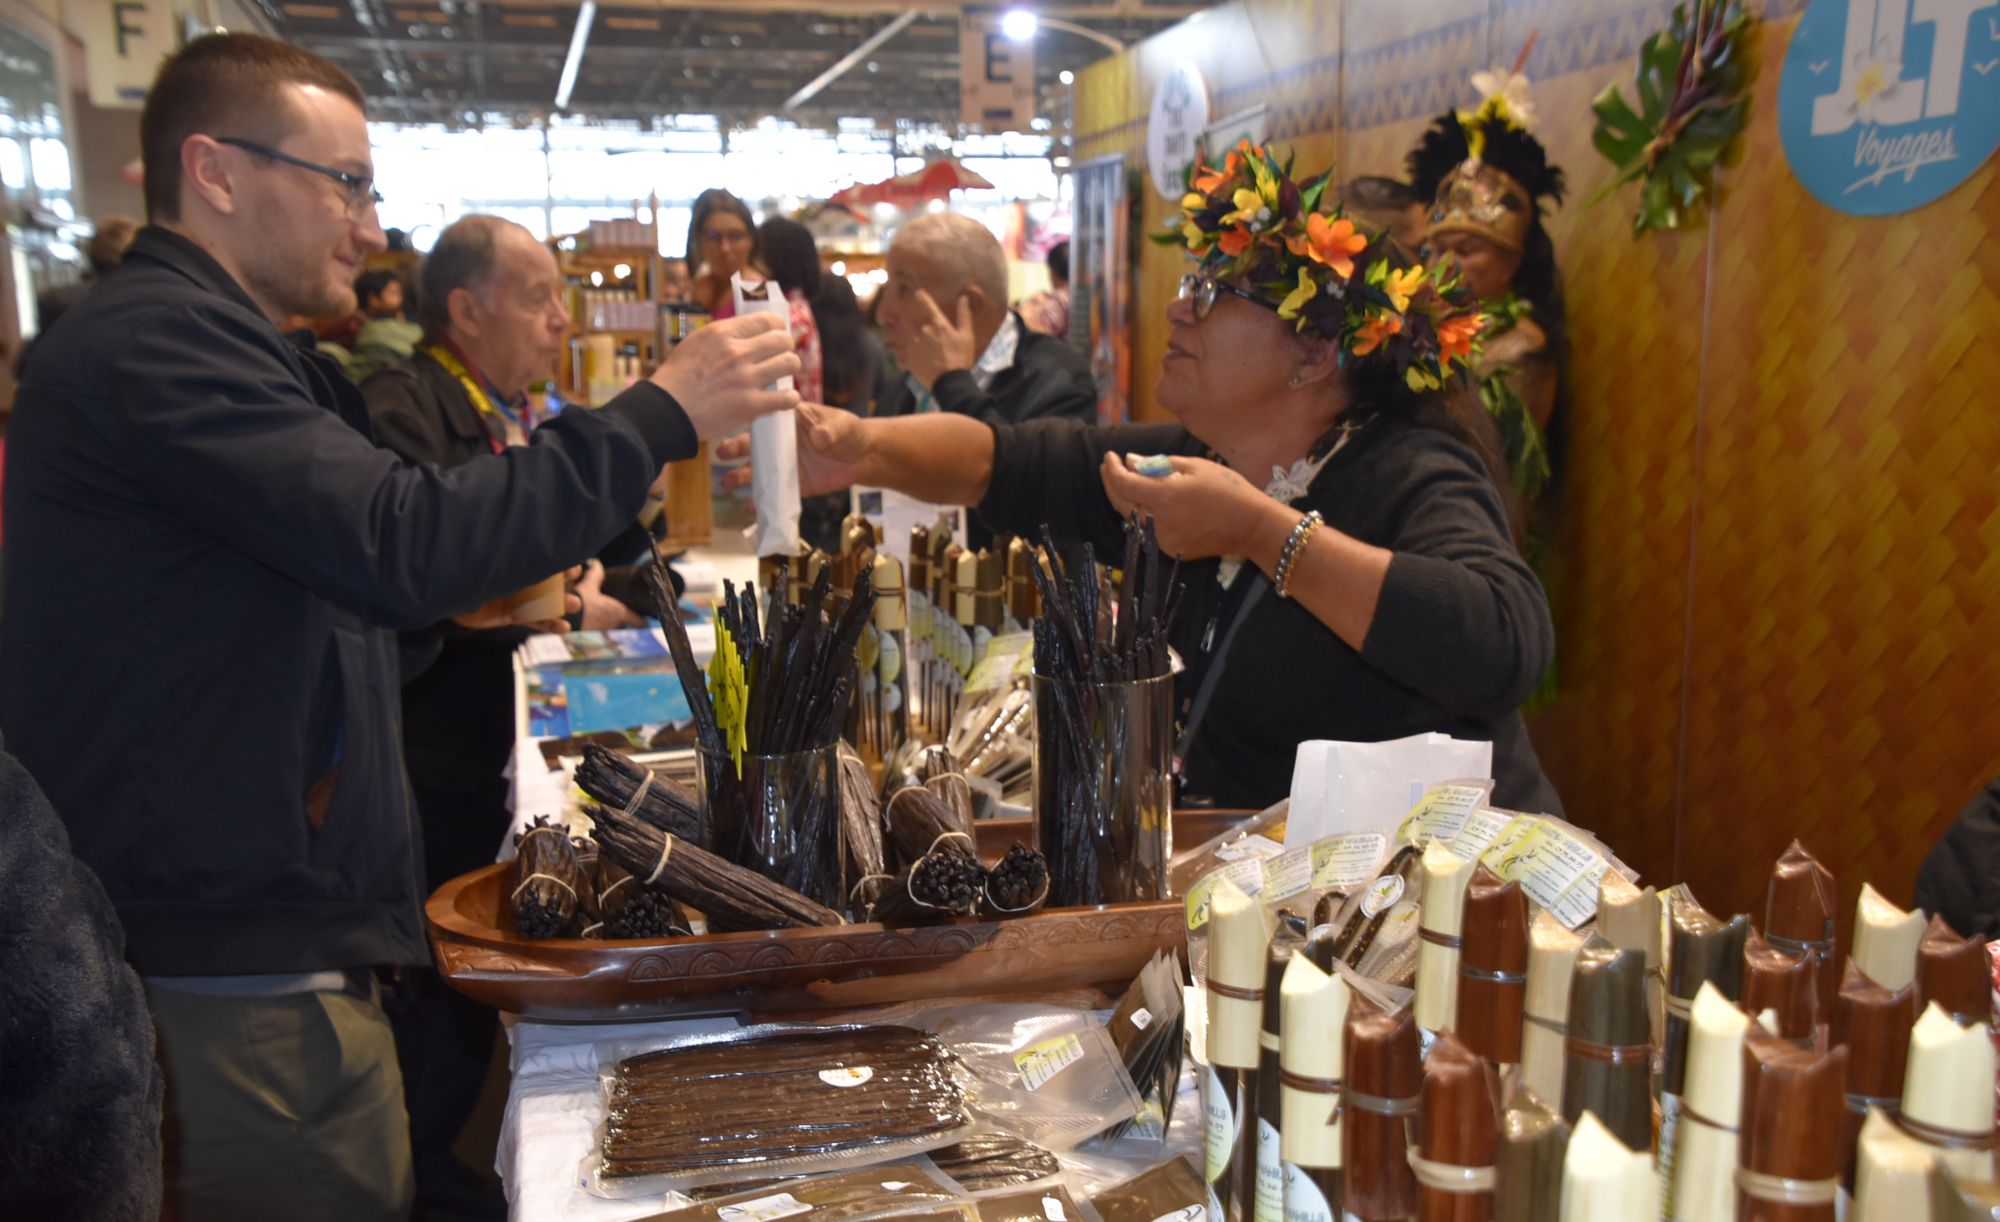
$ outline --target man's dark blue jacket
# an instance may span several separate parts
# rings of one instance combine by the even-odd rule
[[[572,411],[536,431],[533,444],[451,469],[408,465],[373,443],[362,397],[329,360],[293,348],[219,263],[183,236],[148,227],[113,274],[38,345],[24,378],[8,434],[0,648],[0,730],[66,820],[75,852],[97,872],[124,922],[131,962],[144,975],[283,973],[425,961],[418,852],[400,745],[396,629],[428,626],[582,561],[633,520],[662,464],[696,452],[694,428],[670,396],[646,383],[596,412]]]

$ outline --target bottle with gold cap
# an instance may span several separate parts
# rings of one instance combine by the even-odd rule
[[[887,759],[908,735],[907,614],[903,569],[898,559],[886,553],[876,553],[871,574],[876,600],[873,613],[873,628],[877,636],[876,680],[878,687],[875,714],[877,723],[873,731],[881,759]]]

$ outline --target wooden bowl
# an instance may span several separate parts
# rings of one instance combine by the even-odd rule
[[[1095,990],[1107,1000],[1120,994],[1155,952],[1182,947],[1186,928],[1182,900],[1052,910],[1005,921],[962,920],[941,925],[889,928],[878,924],[710,935],[657,941],[527,940],[516,935],[502,903],[513,867],[503,862],[464,875],[440,887],[425,907],[438,969],[456,989],[485,1004],[530,1018],[559,1021],[605,1022],[746,1012],[769,1014],[843,1010],[952,996],[981,996]],[[1242,812],[1177,812],[1175,841],[1183,847],[1199,844],[1242,818]],[[1028,840],[1026,821],[990,821],[979,828],[981,853],[995,858],[1017,840]]]

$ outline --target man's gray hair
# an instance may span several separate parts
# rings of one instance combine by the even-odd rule
[[[428,338],[443,336],[450,323],[449,297],[452,291],[463,288],[482,295],[489,286],[496,263],[497,237],[504,227],[514,226],[514,222],[486,214],[469,214],[452,223],[441,234],[420,267],[418,320]]]
[[[985,225],[964,215],[947,212],[921,215],[899,228],[892,245],[906,254],[915,254],[939,281],[955,290],[977,284],[984,292],[989,310],[1006,310],[1009,304],[1007,259],[999,243]]]

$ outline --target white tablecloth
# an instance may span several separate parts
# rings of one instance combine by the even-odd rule
[[[511,1222],[627,1222],[661,1211],[663,1197],[611,1202],[591,1195],[585,1190],[580,1167],[594,1144],[603,1114],[597,1084],[599,1047],[730,1030],[738,1024],[723,1018],[646,1024],[574,1025],[518,1021],[509,1025],[513,1077],[495,1164],[508,1196]],[[1199,1102],[1191,1067],[1175,1102],[1175,1118],[1165,1148],[1137,1159],[1071,1152],[1060,1155],[1076,1190],[1088,1194],[1175,1155],[1195,1153],[1200,1130]]]
[[[658,1023],[591,1026],[518,1021],[508,1026],[513,1076],[495,1164],[509,1198],[510,1218],[518,1222],[624,1222],[661,1211],[662,1197],[613,1202],[592,1196],[584,1189],[580,1166],[595,1142],[603,1112],[597,1089],[599,1044],[726,1031],[738,1026],[732,1019],[722,1018]]]

